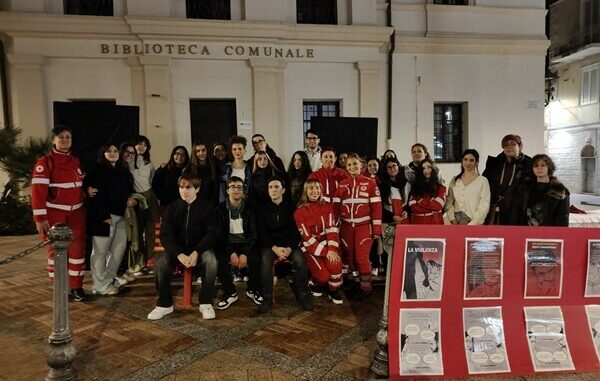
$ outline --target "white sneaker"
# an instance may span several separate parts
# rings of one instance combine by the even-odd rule
[[[171,313],[174,311],[173,306],[167,307],[160,307],[156,306],[148,315],[147,318],[151,320],[158,320],[165,316],[166,315]]]
[[[121,286],[123,286],[129,283],[129,281],[123,276],[119,277],[116,277],[114,280]]]
[[[202,284],[202,279],[203,278],[199,277],[198,276],[197,281],[198,284]]]
[[[132,282],[135,281],[136,278],[132,275],[126,272],[124,274],[123,272],[122,278],[126,279],[128,282]]]
[[[210,319],[214,319],[216,316],[215,312],[212,305],[210,304],[200,304],[199,306],[199,310],[202,315],[203,319],[210,320]]]

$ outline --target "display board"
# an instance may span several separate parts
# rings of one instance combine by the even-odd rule
[[[600,229],[590,228],[476,226],[440,226],[433,229],[426,225],[398,225],[396,232],[389,295],[389,370],[391,379],[466,377],[473,375],[518,375],[600,371],[600,297],[596,287],[600,267],[599,252]]]

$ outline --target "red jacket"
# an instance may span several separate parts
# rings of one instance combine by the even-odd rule
[[[331,204],[324,202],[317,202],[301,205],[294,213],[294,218],[302,239],[302,244],[301,248],[303,252],[316,256],[326,256],[329,251],[334,251],[339,254],[339,233],[334,216]]]
[[[444,224],[443,216],[443,210],[446,199],[446,188],[439,183],[437,195],[427,195],[417,196],[412,194],[409,200],[409,206],[411,209],[411,224]]]
[[[327,169],[322,168],[314,172],[309,175],[308,179],[314,179],[318,180],[321,184],[321,191],[323,200],[330,203],[335,195],[337,189],[340,183],[344,180],[350,178],[350,176],[347,171],[336,167]]]
[[[342,223],[347,223],[353,226],[367,224],[372,224],[372,235],[382,235],[382,230],[381,226],[382,218],[382,206],[380,193],[375,181],[361,174],[354,178],[350,178],[342,181],[337,189],[336,194],[333,200],[334,204],[334,211],[336,218],[341,217]]]
[[[48,209],[68,211],[76,210],[82,206],[84,198],[84,194],[81,188],[82,184],[83,176],[78,158],[70,154],[65,154],[54,149],[47,155],[39,158],[36,162],[33,169],[31,193],[32,206],[34,219],[37,222],[47,220]]]

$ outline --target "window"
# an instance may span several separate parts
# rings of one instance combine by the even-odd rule
[[[230,0],[186,0],[186,17],[196,19],[204,19],[227,20],[231,20],[231,13]]]
[[[433,3],[435,4],[454,5],[469,5],[469,0],[434,0]]]
[[[463,114],[466,114],[467,103],[436,103],[434,106],[434,159],[439,162],[459,162],[462,151],[463,131]]]
[[[107,16],[114,16],[113,7],[113,0],[64,0],[64,13],[72,15],[84,15]]]
[[[581,104],[583,105],[598,102],[598,65],[582,68],[581,96]]]
[[[311,117],[340,117],[340,101],[304,101],[303,104],[303,132],[306,132],[311,126]]]
[[[297,23],[304,24],[328,24],[337,25],[337,0],[296,0],[297,10]]]

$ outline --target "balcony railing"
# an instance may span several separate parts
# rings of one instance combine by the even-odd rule
[[[596,24],[586,28],[585,33],[579,33],[575,34],[569,39],[565,41],[553,42],[550,49],[551,57],[566,56],[579,50],[583,47],[595,43],[600,43],[600,24]]]

